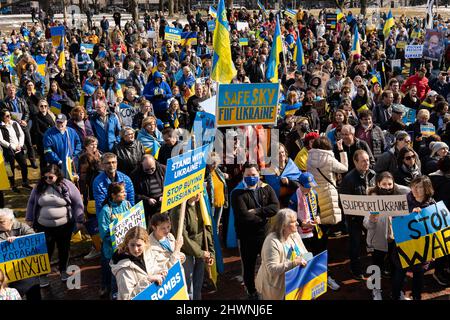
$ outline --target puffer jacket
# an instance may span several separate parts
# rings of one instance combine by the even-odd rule
[[[341,220],[341,210],[339,206],[338,192],[336,186],[335,173],[344,173],[348,171],[348,161],[346,152],[340,152],[340,163],[334,156],[333,151],[329,150],[313,149],[308,151],[307,171],[313,175],[318,185],[319,186],[315,188],[318,194],[320,210],[320,218],[322,224],[338,224]],[[323,173],[321,174],[318,169]]]
[[[134,169],[139,166],[145,153],[144,147],[140,141],[135,140],[131,143],[127,144],[123,139],[119,144],[116,144],[113,148],[112,152],[117,155],[118,166],[118,170],[124,173],[129,176]]]
[[[127,254],[121,254],[117,252],[114,255],[110,263],[112,273],[116,278],[118,289],[118,300],[130,300],[147,287],[141,285],[144,283],[150,284],[149,276],[158,273],[162,269],[158,269],[155,257],[150,249],[148,249],[142,254],[144,255],[143,260],[146,270],[142,269],[137,262],[137,258]]]
[[[156,265],[159,269],[163,270],[167,270],[171,268],[175,264],[179,261],[183,264],[186,259],[184,253],[180,252],[174,252],[176,239],[170,232],[167,236],[168,241],[169,239],[170,246],[172,251],[171,252],[165,249],[160,243],[154,236],[154,233],[151,233],[149,237],[149,242],[151,251],[155,258]]]

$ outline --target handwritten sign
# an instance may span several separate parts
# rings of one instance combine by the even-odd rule
[[[405,57],[406,59],[415,58],[422,58],[423,54],[423,45],[407,45],[405,48]]]
[[[340,194],[341,203],[345,214],[348,215],[367,216],[371,213],[377,213],[392,216],[404,215],[409,213],[408,205],[406,195],[397,195],[377,196],[373,195],[369,196],[365,195],[356,195]]]
[[[143,205],[143,201],[140,202],[131,208],[130,208],[128,212],[124,214],[123,218],[120,220],[114,220],[110,225],[110,234],[112,242],[113,249],[117,250],[118,246],[123,242],[126,234],[130,229],[136,226],[140,226],[146,228],[145,214]]]

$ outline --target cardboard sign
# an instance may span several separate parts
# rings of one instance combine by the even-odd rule
[[[94,48],[94,44],[84,43],[82,43],[81,46],[85,47],[86,51],[87,54],[92,55],[93,53]]]
[[[171,158],[167,161],[167,168],[164,183],[161,212],[165,212],[179,205],[184,201],[202,192],[204,188],[204,183],[207,152],[209,148],[209,145],[205,145],[198,148],[184,153],[178,156]]]
[[[401,263],[403,268],[409,267],[448,255],[450,248],[450,213],[443,202],[441,201],[436,204],[434,204],[422,209],[420,213],[414,212],[406,216],[393,218],[392,223],[396,245]]]
[[[179,261],[168,270],[167,275],[164,280],[160,287],[156,284],[151,284],[146,288],[134,297],[132,300],[189,300],[186,283],[183,270]]]
[[[217,126],[234,126],[264,124],[275,124],[278,110],[279,83],[256,83],[254,84],[219,84],[216,113]]]
[[[407,215],[409,212],[406,195],[393,195],[379,196],[373,195],[369,196],[365,195],[356,195],[340,194],[340,197],[343,210],[346,215],[368,216],[369,214],[374,213],[382,214],[390,216]]]
[[[182,30],[176,28],[172,28],[168,26],[166,26],[165,29],[165,35],[164,39],[176,42],[180,42],[181,40],[181,36]]]
[[[131,208],[124,214],[122,220],[115,219],[109,226],[113,249],[114,251],[117,250],[118,246],[124,241],[126,233],[132,228],[136,226],[140,226],[146,228],[145,214],[143,205],[143,201],[141,201]]]
[[[406,59],[417,58],[422,58],[423,54],[423,45],[407,45],[405,48],[405,57]]]
[[[435,134],[435,128],[433,124],[429,124],[427,125],[420,125],[421,135],[427,137]]]
[[[47,250],[45,234],[43,232],[34,234],[18,237],[11,243],[4,241],[0,241],[0,268],[8,279],[9,282],[11,282],[34,277],[50,273],[51,269]]]
[[[327,251],[324,251],[308,261],[307,265],[303,267],[298,266],[293,269],[286,272],[285,275],[285,291],[286,289],[285,298],[287,300],[310,300],[315,299],[327,292]]]

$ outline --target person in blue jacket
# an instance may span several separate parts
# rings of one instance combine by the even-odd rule
[[[120,142],[120,136],[121,126],[118,117],[114,114],[107,111],[107,104],[103,101],[99,101],[96,105],[94,114],[90,116],[90,121],[93,132],[95,136],[98,140],[98,149],[102,152],[109,152],[113,149],[114,145]]]
[[[169,85],[164,81],[162,80],[162,76],[160,72],[156,71],[153,76],[153,80],[151,82],[147,83],[144,89],[143,94],[147,100],[148,100],[152,103],[154,112],[157,118],[160,119],[165,113],[168,109],[168,102],[167,104],[168,99],[172,98],[172,92]]]
[[[61,168],[65,178],[71,179],[71,175],[75,177],[76,173],[73,169],[75,167],[72,161],[76,161],[82,149],[82,145],[79,136],[75,130],[67,126],[67,118],[63,113],[56,116],[56,125],[45,132],[43,140],[44,146],[44,153],[46,160],[49,164],[56,164]]]
[[[190,67],[189,66],[185,66],[182,70],[183,70],[183,74],[181,78],[176,82],[176,85],[181,88],[184,85],[188,87],[190,90],[195,83],[195,78]]]
[[[92,185],[94,200],[95,200],[96,212],[100,212],[102,205],[104,201],[107,197],[107,193],[109,185],[113,182],[124,182],[125,186],[126,196],[127,199],[133,206],[135,202],[134,199],[134,188],[133,184],[131,180],[128,176],[121,172],[117,170],[117,156],[112,153],[105,153],[102,158],[102,164],[104,171],[99,174],[94,180]]]

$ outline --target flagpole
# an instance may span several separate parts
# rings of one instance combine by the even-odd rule
[[[287,78],[287,63],[285,53],[284,39],[282,42],[282,49],[284,64],[285,74]],[[280,14],[278,14],[278,18],[280,18]],[[281,31],[280,33],[280,39],[281,37]],[[280,28],[281,30],[281,27]]]

